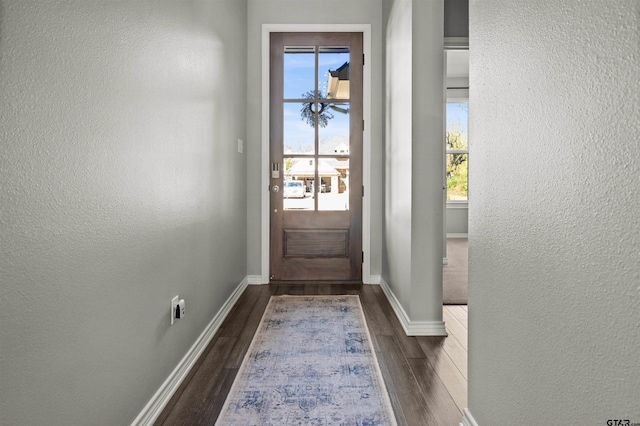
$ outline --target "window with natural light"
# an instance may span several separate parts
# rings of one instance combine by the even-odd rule
[[[469,197],[468,188],[468,164],[469,160],[468,141],[468,100],[462,101],[448,101],[446,107],[446,135],[445,139],[447,202],[467,202]]]

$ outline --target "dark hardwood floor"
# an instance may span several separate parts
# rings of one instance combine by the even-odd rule
[[[296,295],[356,294],[360,296],[373,344],[399,425],[458,425],[462,417],[462,409],[467,406],[467,306],[445,306],[443,314],[449,334],[448,338],[438,337],[407,337],[380,287],[376,285],[348,284],[322,284],[308,283],[249,286],[240,298],[198,361],[156,421],[156,425],[197,425],[214,424],[220,412],[271,295],[289,294]]]

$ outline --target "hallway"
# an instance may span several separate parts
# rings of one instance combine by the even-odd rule
[[[399,425],[457,425],[462,417],[462,409],[467,406],[467,306],[445,306],[443,314],[449,334],[448,338],[436,337],[407,337],[380,287],[375,285],[301,284],[249,286],[220,328],[197,363],[155,423],[159,425],[194,424],[214,424],[256,330],[271,295],[290,294],[294,295],[359,294],[376,353]]]

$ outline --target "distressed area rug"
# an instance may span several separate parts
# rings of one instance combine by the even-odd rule
[[[359,298],[355,295],[341,296],[272,296],[216,423],[221,426],[233,425],[240,426],[258,425],[265,426],[313,425],[369,426],[397,425],[372,346]]]

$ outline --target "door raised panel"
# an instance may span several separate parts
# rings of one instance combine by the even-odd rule
[[[284,256],[287,257],[349,257],[349,230],[309,229],[284,229]]]

